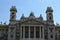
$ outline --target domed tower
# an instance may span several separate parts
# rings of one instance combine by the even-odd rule
[[[10,9],[10,23],[17,21],[16,20],[16,16],[17,10],[15,6],[12,6]]]
[[[53,9],[51,7],[47,7],[46,13],[47,23],[52,25],[53,23],[54,25],[53,16]]]

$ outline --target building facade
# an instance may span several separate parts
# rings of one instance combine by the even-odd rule
[[[12,6],[10,9],[10,17],[9,24],[8,25],[4,24],[5,25],[1,24],[0,25],[0,40],[60,40],[60,26],[59,25],[55,25],[54,23],[53,14],[53,9],[51,7],[47,7],[46,14],[46,19],[45,21],[40,13],[40,16],[39,17],[35,17],[33,12],[30,13],[29,17],[25,17],[23,13],[19,21],[18,19],[17,21],[16,16],[17,10],[15,6]]]

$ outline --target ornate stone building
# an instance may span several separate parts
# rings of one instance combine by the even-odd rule
[[[0,40],[60,40],[60,26],[59,25],[55,25],[54,23],[53,14],[53,9],[51,7],[47,7],[46,14],[46,20],[44,20],[41,14],[38,18],[36,17],[35,17],[33,12],[30,13],[29,17],[25,17],[23,13],[20,20],[15,19],[17,18],[16,17],[17,10],[15,6],[12,6],[10,9],[10,17],[9,24],[8,25],[4,24],[5,25],[1,24],[0,25]]]

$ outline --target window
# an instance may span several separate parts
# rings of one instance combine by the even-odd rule
[[[8,31],[8,29],[5,30]]]
[[[52,38],[53,38],[53,35],[49,36]]]
[[[34,38],[34,27],[30,27],[30,38]]]
[[[1,30],[4,31],[4,29]]]
[[[20,33],[18,32],[16,32],[16,40],[19,40],[20,38]]]
[[[25,29],[25,38],[28,38],[29,36],[29,27],[26,26]]]
[[[16,13],[11,13],[14,14]]]
[[[39,38],[40,36],[40,31],[39,27],[36,27],[36,38]]]
[[[13,35],[11,33],[11,38],[13,38]]]
[[[11,19],[15,18],[14,17],[13,15]]]
[[[22,28],[22,39],[23,37],[23,26]]]
[[[51,20],[51,17],[48,18]]]
[[[45,35],[45,39],[48,39],[48,37],[49,36]]]
[[[41,26],[41,38],[43,38],[43,31]]]
[[[57,31],[60,33],[60,30]]]
[[[1,32],[1,28],[0,30]]]
[[[53,32],[53,29],[50,29],[50,32]]]
[[[20,36],[19,38],[17,35],[16,40],[20,40]]]
[[[11,30],[14,30],[14,27],[10,27]]]
[[[48,14],[51,15],[51,13]]]
[[[59,40],[60,40],[60,34],[59,36]]]
[[[15,27],[10,27],[11,32],[13,32],[14,28]]]

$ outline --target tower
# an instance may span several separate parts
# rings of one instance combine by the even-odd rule
[[[53,9],[51,7],[47,7],[46,14],[47,22],[48,24],[53,25],[54,24],[53,17]]]
[[[16,16],[17,10],[15,6],[12,6],[10,9],[10,23],[12,23],[16,21]]]
[[[55,30],[54,25],[53,14],[53,9],[51,7],[47,7],[46,13],[47,23],[47,29],[48,27],[47,31],[48,29],[48,34],[46,35],[48,35],[47,39],[50,40],[55,40]]]
[[[10,19],[8,31],[8,40],[15,40],[16,38],[16,16],[17,10],[15,6],[12,6],[10,9]]]

